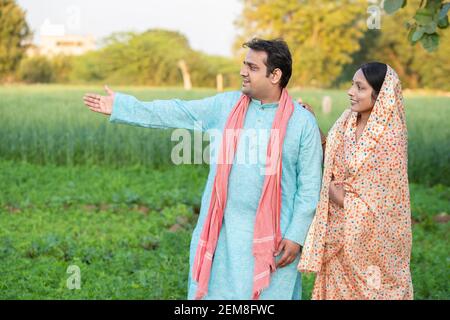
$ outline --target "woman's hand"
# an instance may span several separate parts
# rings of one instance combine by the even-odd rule
[[[345,191],[342,185],[336,185],[335,181],[331,181],[329,188],[329,196],[330,200],[339,206],[343,208],[344,207],[344,203]]]
[[[300,97],[298,100],[298,101],[304,108],[310,112],[315,116],[315,114],[312,107],[307,103],[304,103]]]
[[[304,108],[310,112],[315,118],[316,116],[313,109],[308,103],[304,103],[300,97],[298,100],[298,101],[303,107]],[[327,138],[325,134],[324,134],[320,128],[319,129],[321,138],[321,142],[324,149],[325,148],[324,146],[326,142],[326,138]],[[325,150],[326,149],[322,150],[325,151]]]

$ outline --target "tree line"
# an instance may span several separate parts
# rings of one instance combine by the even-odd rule
[[[242,43],[256,36],[264,38],[282,38],[287,41],[292,51],[294,66],[291,86],[330,88],[346,86],[358,66],[365,62],[377,60],[390,64],[399,74],[405,87],[450,90],[448,78],[450,71],[450,35],[448,31],[448,14],[450,4],[440,0],[385,0],[383,9],[380,1],[354,0],[327,1],[311,0],[243,0],[243,10],[235,25],[239,32],[234,47],[235,58],[208,55],[192,49],[186,37],[178,32],[156,29],[140,33],[125,32],[112,34],[103,41],[100,49],[79,56],[27,57],[25,51],[31,37],[24,10],[18,6],[15,0],[0,0],[0,81],[74,83],[101,83],[156,86],[182,86],[187,72],[194,87],[215,87],[218,73],[222,75],[224,87],[236,87],[240,85],[239,69],[243,56]],[[379,24],[374,28],[370,28],[370,17]]]

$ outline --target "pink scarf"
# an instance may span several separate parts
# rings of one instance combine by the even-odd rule
[[[288,122],[294,110],[293,102],[286,89],[283,89],[279,105],[276,112],[267,149],[266,174],[256,215],[253,243],[253,254],[255,258],[253,289],[252,299],[258,299],[263,289],[268,288],[270,281],[270,274],[276,270],[275,259],[273,255],[281,241],[280,219],[281,205],[282,148]],[[207,293],[213,258],[221,228],[227,199],[228,180],[240,135],[250,101],[248,96],[243,94],[232,110],[225,125],[216,173],[208,212],[199,241],[193,267],[193,279],[198,282],[198,288],[195,299],[202,299]],[[226,134],[227,130],[237,130],[237,134]]]

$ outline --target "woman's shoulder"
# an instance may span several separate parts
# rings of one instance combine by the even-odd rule
[[[345,125],[347,122],[352,113],[351,109],[349,108],[345,110],[341,115],[335,122],[329,131],[328,136],[329,137],[332,135],[334,135],[336,131],[343,130],[345,129]]]

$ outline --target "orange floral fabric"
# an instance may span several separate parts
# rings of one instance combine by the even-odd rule
[[[357,113],[347,109],[333,127],[328,135],[321,195],[314,220],[310,228],[298,267],[300,272],[317,272],[312,299],[413,299],[413,291],[410,270],[410,258],[412,241],[410,203],[407,169],[407,131],[402,92],[400,81],[394,70],[388,66],[386,77],[366,126],[357,143],[356,138]],[[329,185],[332,180],[342,183],[346,191],[343,209],[329,200]]]

